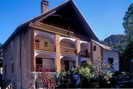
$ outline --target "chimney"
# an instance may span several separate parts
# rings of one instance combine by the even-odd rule
[[[47,12],[48,10],[49,3],[48,0],[41,0],[41,13],[43,14]]]

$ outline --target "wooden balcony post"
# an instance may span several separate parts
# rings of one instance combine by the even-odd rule
[[[78,38],[76,41],[76,51],[77,55],[76,60],[76,66],[80,65],[79,64],[78,61],[79,63],[79,59],[80,47],[80,40]]]
[[[92,64],[94,62],[93,55],[93,41],[91,39],[90,43],[90,47],[91,59]]]
[[[61,61],[60,57],[61,55],[60,42],[60,35],[57,35],[56,33],[56,58],[55,62],[56,66],[56,72],[61,72]]]
[[[34,51],[33,62],[33,71],[36,71],[37,67],[36,66],[36,58],[38,54],[35,52]]]

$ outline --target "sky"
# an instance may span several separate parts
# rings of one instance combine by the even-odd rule
[[[133,3],[133,1],[131,0],[74,0],[75,5],[78,7],[82,14],[83,15],[97,37],[101,40],[105,39],[107,37],[112,34],[124,34],[124,29],[122,25],[123,18],[130,4]],[[39,15],[40,15],[40,1],[42,0],[1,0],[0,5],[0,43],[4,43],[15,30],[16,28],[17,27],[22,24],[29,20],[30,20]],[[51,9],[58,5],[59,5],[65,1],[66,0],[49,0],[50,4],[49,8]]]

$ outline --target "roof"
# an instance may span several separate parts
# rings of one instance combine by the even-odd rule
[[[89,38],[91,38],[98,41],[98,39],[95,34],[94,34],[92,30],[84,18],[81,14],[79,10],[76,7],[72,0],[69,0],[60,5],[56,7],[41,15],[36,17],[29,21],[19,26],[15,31],[4,44],[4,45],[8,44],[8,41],[9,43],[11,39],[15,37],[18,33],[27,28],[31,22],[33,23],[42,18],[43,18],[43,21],[42,22],[52,25],[58,26],[60,23],[58,25],[57,20],[52,20],[56,17],[60,18],[61,15],[62,17],[63,18],[67,18],[67,21],[66,19],[64,20],[65,19],[60,19],[61,23],[63,23],[67,25],[66,23],[69,22],[70,27],[74,27],[75,30],[74,31],[75,33],[84,35],[85,36]]]
[[[112,50],[112,48],[108,46],[101,43],[94,40],[91,41],[98,45],[104,49],[108,50]]]

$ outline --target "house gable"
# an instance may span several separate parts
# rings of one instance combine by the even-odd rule
[[[61,28],[67,31],[68,33],[68,30],[71,34],[71,32],[76,34],[79,35],[83,36],[88,40],[93,39],[98,41],[98,39],[93,32],[90,27],[85,20],[79,11],[76,7],[72,0],[70,0],[65,3],[51,10],[38,18],[31,23],[37,23],[41,24],[50,25],[56,27]]]
[[[46,26],[47,24],[50,28],[50,26],[55,28],[56,29],[60,28],[60,32],[62,30],[64,32],[70,31],[70,33],[72,32],[82,36],[84,36],[84,38],[88,40],[92,39],[98,41],[98,39],[85,20],[79,11],[76,7],[72,0],[70,0],[66,2],[53,9],[52,9],[45,13],[27,22],[26,22],[18,27],[5,43],[4,43],[3,47],[9,43],[12,39],[22,31],[28,29],[26,28],[31,27],[35,24],[39,24],[37,23],[41,24],[40,23]],[[65,31],[66,30],[68,31]]]

